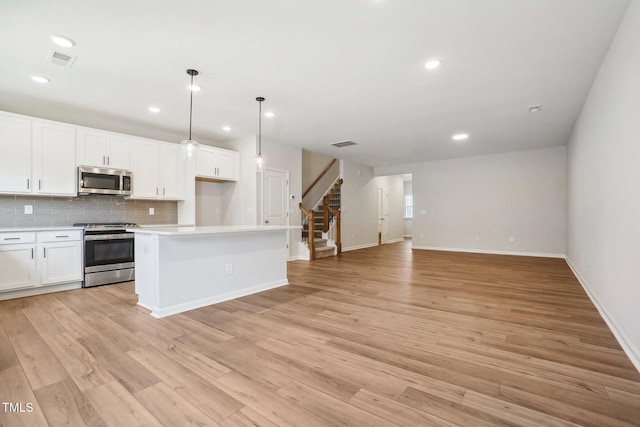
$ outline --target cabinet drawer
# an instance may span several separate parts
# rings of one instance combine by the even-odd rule
[[[31,243],[35,242],[35,232],[12,232],[10,233],[0,233],[0,244],[8,244],[27,243]]]
[[[77,241],[82,240],[82,230],[61,230],[57,231],[38,232],[38,242],[56,242],[73,241]]]

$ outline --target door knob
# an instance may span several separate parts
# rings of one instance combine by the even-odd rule
[[[265,219],[265,223],[269,224],[267,223],[271,222],[267,219],[266,221]]]

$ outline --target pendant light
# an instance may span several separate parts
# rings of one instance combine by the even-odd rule
[[[197,70],[191,69],[187,69],[187,73],[190,77],[191,82],[189,87],[190,91],[190,100],[189,123],[189,139],[181,141],[184,159],[188,160],[195,157],[197,153],[200,144],[192,139],[192,121],[193,99],[194,86],[193,83],[193,78],[199,74]]]
[[[258,153],[256,157],[256,164],[258,169],[261,170],[264,163],[264,159],[262,155],[261,129],[262,115],[262,103],[266,99],[263,97],[257,97],[256,99],[259,103],[259,121],[258,144]]]

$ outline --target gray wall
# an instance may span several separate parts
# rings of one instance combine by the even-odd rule
[[[477,252],[504,253],[564,257],[565,253],[566,187],[566,147],[543,149],[376,168],[375,173],[380,175],[412,173],[412,182],[414,201],[414,217],[412,223],[412,240],[414,248]],[[510,244],[509,237],[514,237],[514,241]]]
[[[121,197],[92,195],[69,198],[37,197],[29,196],[11,196],[1,195],[0,200],[0,227],[60,226],[68,226],[78,222],[128,222],[142,224],[170,224],[177,223],[177,202],[159,201],[127,200]],[[24,205],[33,205],[33,214],[29,215],[24,214]],[[153,206],[156,215],[149,215],[149,210]]]
[[[640,136],[640,1],[636,0],[631,3],[585,103],[568,145],[568,211],[567,254],[570,264],[600,310],[621,343],[636,365],[640,370]]]

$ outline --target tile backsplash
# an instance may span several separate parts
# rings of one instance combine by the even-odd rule
[[[177,202],[167,201],[129,200],[122,197],[103,195],[92,195],[66,198],[0,195],[0,227],[61,226],[66,226],[82,222],[128,222],[142,224],[177,224]],[[33,214],[25,214],[25,205],[33,205]],[[154,215],[149,215],[149,208],[154,208]]]

